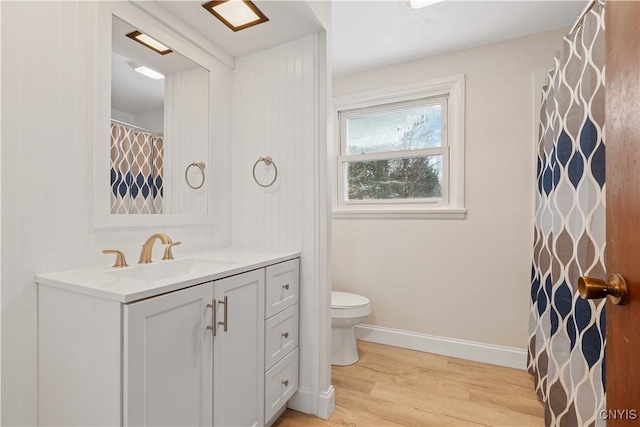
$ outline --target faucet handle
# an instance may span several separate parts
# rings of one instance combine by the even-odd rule
[[[105,254],[114,254],[116,255],[116,259],[114,264],[113,267],[116,268],[128,267],[128,265],[126,261],[125,255],[123,251],[112,249],[104,249],[103,252]]]
[[[174,259],[171,248],[174,246],[180,245],[182,243],[180,242],[174,242],[166,245],[165,248],[164,257],[163,255],[162,260],[170,260]]]

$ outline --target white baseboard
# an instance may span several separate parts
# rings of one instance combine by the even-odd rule
[[[313,414],[313,406],[311,400],[311,392],[309,388],[305,387],[299,387],[297,391],[291,398],[287,403],[287,407],[296,411],[308,414]]]
[[[320,392],[319,396],[318,413],[318,417],[328,420],[335,408],[335,390],[332,384],[326,392]]]
[[[372,342],[453,357],[485,363],[526,370],[527,351],[523,349],[449,338],[435,336],[363,324],[355,327],[356,339]]]
[[[311,398],[311,393],[309,389],[305,387],[299,387],[298,391],[294,394],[288,402],[286,407],[307,414],[314,414]],[[335,408],[335,391],[332,384],[326,392],[320,392],[318,398],[318,413],[315,415],[326,420],[331,416]]]

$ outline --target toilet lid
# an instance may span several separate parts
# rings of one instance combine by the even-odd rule
[[[332,303],[332,308],[351,308],[364,306],[369,304],[371,302],[366,297],[356,294],[344,292],[333,291],[331,299]]]

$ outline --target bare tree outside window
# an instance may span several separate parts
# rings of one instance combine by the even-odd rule
[[[349,200],[437,198],[442,197],[441,172],[439,168],[442,162],[439,158],[435,160],[435,156],[361,162],[355,162],[347,164],[348,192],[347,196]]]

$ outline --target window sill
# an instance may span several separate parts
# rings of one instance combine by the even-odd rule
[[[355,209],[333,208],[332,215],[332,219],[465,219],[466,215],[466,209],[462,208],[440,208],[418,209],[401,209],[396,207],[392,209]]]

